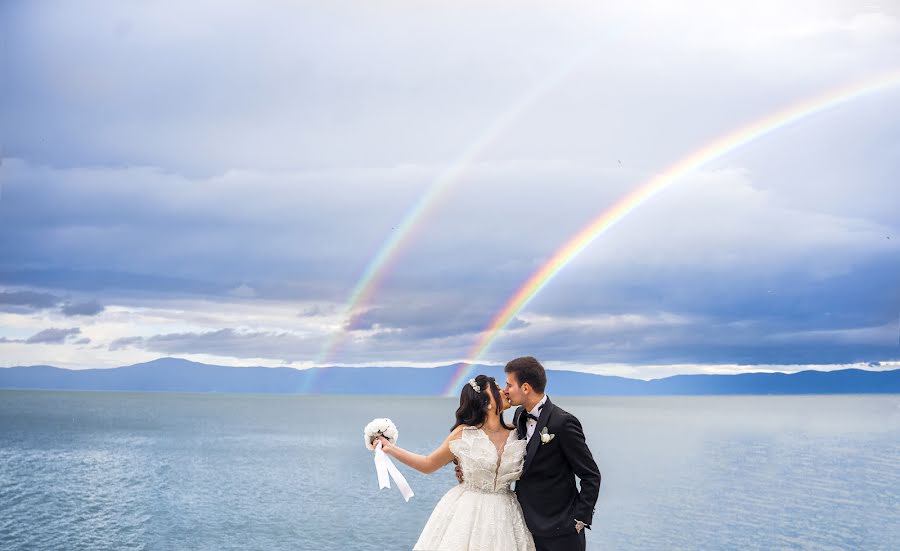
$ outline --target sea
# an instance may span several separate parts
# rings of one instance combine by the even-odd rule
[[[378,489],[372,453],[364,447],[363,427],[375,417],[390,417],[399,428],[399,445],[419,453],[429,453],[444,439],[452,424],[456,400],[438,397],[320,396],[39,391],[0,391],[0,550],[52,550],[410,550],[438,499],[457,482],[448,466],[428,476],[399,465],[416,495],[406,503],[396,488]],[[900,549],[900,395],[657,397],[555,397],[553,402],[580,418],[603,480],[587,545],[589,550],[758,549]]]

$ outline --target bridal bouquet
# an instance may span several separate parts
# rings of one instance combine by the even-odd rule
[[[366,447],[371,451],[375,450],[374,442],[377,436],[382,436],[395,445],[398,437],[398,430],[392,421],[387,418],[378,418],[370,422],[364,429],[365,441]]]
[[[364,436],[366,448],[375,452],[374,459],[378,481],[380,489],[390,488],[390,480],[393,479],[406,502],[415,495],[406,480],[382,449],[382,443],[376,440],[377,436],[382,436],[392,444],[396,444],[399,432],[393,422],[386,418],[377,418],[367,424],[364,430]]]

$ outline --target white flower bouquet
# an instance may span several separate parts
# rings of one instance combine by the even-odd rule
[[[377,418],[367,424],[364,430],[364,438],[367,449],[375,452],[374,459],[378,481],[380,489],[390,488],[390,480],[394,481],[406,502],[415,495],[406,480],[382,449],[381,441],[376,443],[377,436],[382,436],[392,444],[396,443],[399,433],[393,422],[386,418]]]
[[[382,436],[392,444],[396,444],[399,433],[394,423],[389,418],[377,418],[367,424],[364,430],[365,444],[368,450],[373,451],[375,450],[374,442],[378,436]]]

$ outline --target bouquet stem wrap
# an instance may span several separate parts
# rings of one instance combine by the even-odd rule
[[[375,449],[374,460],[380,489],[391,488],[390,480],[392,478],[407,503],[414,494],[402,473],[396,467],[388,456],[383,451],[381,442],[377,442]]]

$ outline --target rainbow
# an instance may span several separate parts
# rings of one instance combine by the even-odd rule
[[[792,123],[847,102],[869,95],[900,84],[900,71],[894,70],[861,82],[839,88],[789,106],[723,135],[679,160],[626,195],[591,221],[573,236],[522,284],[491,321],[467,356],[454,373],[443,394],[451,397],[469,374],[470,368],[488,349],[511,320],[528,305],[555,276],[602,234],[644,203],[686,175],[723,156]]]
[[[461,153],[435,180],[404,216],[400,223],[371,259],[352,291],[343,310],[341,326],[328,338],[315,359],[314,365],[322,365],[331,358],[345,336],[347,329],[370,301],[401,254],[411,243],[416,230],[425,220],[453,184],[461,179],[468,167],[486,150],[529,108],[554,88],[578,67],[595,50],[591,49],[571,58],[568,62],[563,64],[547,78],[542,80],[519,97],[496,117],[479,135],[477,139],[466,147]]]

